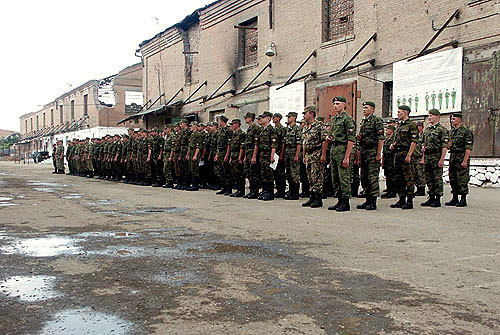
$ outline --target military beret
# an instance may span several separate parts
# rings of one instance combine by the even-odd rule
[[[273,117],[277,117],[281,119],[282,118],[282,114],[280,113],[275,113],[274,112]]]
[[[440,111],[436,109],[432,109],[427,113],[434,115],[440,115]]]
[[[290,112],[285,116],[288,117],[297,117],[298,114],[295,112]]]
[[[186,119],[182,119],[178,122],[180,123],[184,123],[189,124],[189,121]]]
[[[418,126],[424,126],[424,122],[422,121],[417,121],[416,124]]]
[[[189,124],[192,126],[197,126],[200,124],[196,121],[194,121]]]
[[[402,105],[397,108],[400,110],[408,111],[409,114],[411,111],[410,107],[405,105]]]
[[[264,117],[268,117],[272,118],[273,116],[273,114],[267,111],[264,112],[259,116]]]
[[[386,128],[388,129],[395,130],[395,126],[394,126],[390,124],[391,125],[387,125]]]
[[[339,96],[337,96],[333,98],[332,101],[333,102],[339,101],[342,102],[346,103],[347,102],[345,97]]]
[[[204,127],[208,126],[204,123],[199,123],[198,126]]]
[[[229,123],[231,124],[235,124],[236,123],[241,125],[241,120],[239,119],[234,119]]]
[[[262,115],[258,115],[257,118],[257,119],[261,119],[263,116]]]
[[[455,112],[457,113],[452,113],[453,118],[454,117],[463,118],[463,116],[461,112]]]
[[[321,116],[317,117],[317,120],[320,121],[324,122],[325,121],[325,117]]]
[[[219,118],[220,119],[224,122],[228,122],[229,119],[224,115],[220,115]]]
[[[315,114],[315,116],[317,111],[316,106],[312,105],[311,105],[304,107],[304,111],[303,114],[308,113],[306,112],[311,112]]]
[[[255,119],[255,115],[256,117],[255,113],[248,112],[245,114],[245,118],[250,118]]]
[[[374,108],[376,107],[375,103],[370,101],[366,101],[365,103],[364,101],[362,105],[364,106],[367,105],[365,106],[370,106]]]

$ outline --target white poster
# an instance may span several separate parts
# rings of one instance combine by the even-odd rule
[[[305,83],[302,81],[287,86],[279,90],[275,90],[282,85],[273,86],[269,88],[270,92],[270,112],[274,114],[275,113],[279,113],[283,115],[282,122],[283,125],[286,126],[286,115],[290,112],[294,112],[298,113],[297,120],[303,119],[303,112],[305,105]]]
[[[393,64],[393,116],[397,117],[398,106],[403,105],[408,105],[411,109],[411,116],[418,116],[427,115],[429,110],[436,108],[442,113],[449,113],[461,111],[462,95],[462,71],[463,51],[462,47],[450,50],[431,54],[416,59],[409,62],[405,60]]]

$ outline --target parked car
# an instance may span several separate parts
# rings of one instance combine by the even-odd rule
[[[46,159],[48,159],[50,156],[48,151],[37,151],[39,152],[35,152],[30,155],[30,158],[34,158],[33,159],[35,163],[39,163]]]

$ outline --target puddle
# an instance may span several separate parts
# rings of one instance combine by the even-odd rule
[[[55,191],[54,189],[50,188],[41,188],[35,187],[37,188],[33,188],[33,190],[41,192],[50,193],[54,193]]]
[[[129,334],[133,325],[132,323],[113,315],[96,312],[89,308],[85,308],[81,309],[67,310],[58,313],[54,316],[53,320],[48,322],[45,327],[41,330],[40,335],[55,335],[63,334],[80,335],[87,334],[105,335],[112,334],[114,335]]]
[[[199,274],[194,272],[186,271],[180,271],[176,272],[154,275],[152,276],[152,280],[159,283],[168,285],[173,286],[180,286],[194,283],[198,282],[202,282],[205,278]]]
[[[33,186],[38,186],[49,187],[58,188],[70,186],[66,184],[55,183],[38,181],[27,181],[28,185]]]
[[[23,240],[19,240],[9,245],[0,248],[5,254],[21,254],[34,257],[49,257],[67,254],[74,254],[80,252],[80,248],[74,245],[78,240],[72,238],[52,236],[53,237],[27,239]]]
[[[63,199],[78,199],[82,198],[83,194],[69,194],[65,196],[60,197]]]
[[[0,197],[0,202],[4,202],[13,200],[13,198],[7,197]]]
[[[48,276],[34,276],[30,277],[26,276],[15,276],[0,282],[0,293],[11,297],[15,297],[22,301],[32,302],[45,300],[58,297],[60,294],[54,291],[56,277]]]
[[[110,246],[104,249],[100,250],[94,250],[87,252],[87,255],[95,255],[117,257],[137,258],[148,257],[161,257],[174,259],[190,257],[189,248],[193,248],[196,246],[188,246],[188,244],[174,247],[163,247],[165,246],[158,247],[142,247],[121,245],[115,246]]]
[[[106,238],[110,238],[112,237],[117,238],[138,237],[141,235],[137,233],[125,232],[86,232],[84,233],[79,234],[76,236],[83,237],[89,237]]]
[[[19,205],[19,204],[4,202],[0,202],[0,207],[4,207],[15,206]]]

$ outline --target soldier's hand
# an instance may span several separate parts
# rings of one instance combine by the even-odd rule
[[[242,160],[241,159],[240,157],[238,160],[239,164],[243,164]]]
[[[391,144],[390,147],[391,150],[394,150],[394,144]]]
[[[147,158],[147,159],[148,164],[151,160],[150,158]]]
[[[468,162],[464,160],[461,164],[461,167],[465,169],[466,168],[468,167]]]
[[[243,163],[246,163],[247,159],[246,156],[243,160]]]
[[[411,161],[411,156],[409,155],[407,155],[405,159],[405,163],[409,164]]]
[[[303,164],[306,164],[306,159],[304,155],[303,160]]]
[[[376,162],[380,162],[382,158],[380,154],[375,156],[377,157],[375,158],[376,160]],[[358,164],[359,166],[359,161]]]
[[[438,163],[438,167],[441,168],[443,168],[444,164],[444,160],[440,160]]]
[[[299,161],[299,156],[297,155],[295,155],[293,161],[295,162],[293,163],[298,163]]]
[[[326,164],[326,155],[321,155],[320,162],[324,164],[325,162]]]
[[[344,168],[348,168],[349,166],[349,158],[344,158],[343,162],[342,160],[342,165]]]
[[[252,158],[251,160],[251,164],[254,164],[252,165],[256,164],[257,160],[256,158]]]
[[[185,157],[185,160],[189,160],[189,156],[187,154]]]
[[[197,155],[196,154],[194,155],[192,160],[195,161],[197,160]]]
[[[182,160],[181,159],[181,156],[179,154],[178,161]]]
[[[419,162],[420,165],[424,165],[424,158],[422,158]]]
[[[229,157],[227,156],[224,157],[224,162],[228,162],[229,161]]]
[[[215,162],[219,161],[218,160],[218,156],[216,155],[213,160]]]

